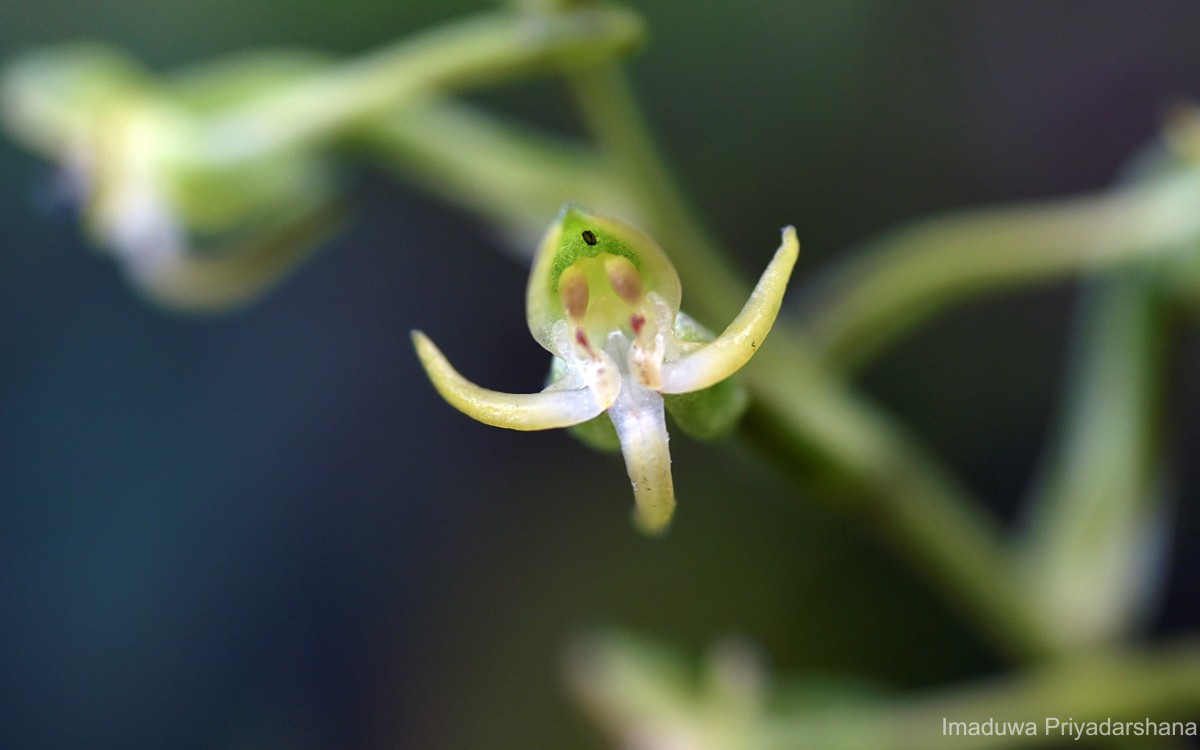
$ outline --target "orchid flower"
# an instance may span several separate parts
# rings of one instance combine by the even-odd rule
[[[550,384],[539,393],[511,394],[484,389],[461,376],[428,337],[416,330],[412,334],[420,360],[437,390],[454,407],[483,423],[515,430],[536,430],[597,424],[600,435],[610,422],[634,488],[637,524],[647,533],[658,534],[668,527],[675,505],[664,405],[687,394],[719,392],[736,406],[713,411],[726,423],[739,417],[744,398],[718,387],[750,359],[774,323],[799,249],[794,228],[784,228],[782,243],[738,317],[715,339],[681,311],[680,278],[666,255],[652,239],[633,226],[567,204],[544,237],[535,258],[527,292],[527,319],[533,337],[555,357]],[[678,422],[694,421],[694,409],[671,410]],[[720,432],[699,424],[687,432]]]
[[[252,300],[306,258],[332,230],[337,219],[335,180],[324,156],[314,149],[235,160],[216,158],[240,141],[236,133],[214,138],[211,122],[221,113],[305,74],[314,64],[306,58],[268,55],[243,58],[172,79],[159,79],[120,53],[92,45],[68,45],[32,53],[0,70],[0,118],[17,139],[58,163],[61,195],[79,209],[85,229],[95,244],[112,254],[139,291],[167,306],[190,311],[220,311]]]

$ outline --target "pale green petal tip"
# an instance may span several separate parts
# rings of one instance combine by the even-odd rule
[[[653,537],[663,536],[668,530],[673,516],[676,503],[672,492],[664,497],[645,498],[638,496],[638,503],[633,515],[634,524],[643,534]]]
[[[780,309],[785,291],[799,253],[799,244],[794,227],[788,226],[782,231],[782,242],[742,310],[723,332],[710,343],[675,361],[666,363],[663,368],[663,394],[685,393],[705,389],[729,377],[749,361],[763,342],[774,323]]]

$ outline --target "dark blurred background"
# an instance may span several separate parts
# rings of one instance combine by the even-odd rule
[[[782,672],[850,674],[904,690],[979,675],[999,664],[958,615],[874,541],[795,495],[751,452],[673,440],[680,513],[666,540],[643,540],[627,523],[631,495],[619,458],[590,453],[562,433],[520,434],[483,427],[445,406],[420,372],[407,331],[426,329],[467,376],[502,390],[539,388],[548,360],[524,329],[524,268],[503,254],[488,228],[364,165],[346,174],[355,208],[344,230],[312,261],[258,304],[227,316],[186,318],[143,303],[108,260],[87,247],[74,220],[43,210],[48,167],[6,140],[0,142],[0,748],[601,748],[602,738],[570,704],[560,681],[560,653],[573,634],[606,624],[668,638],[693,651],[731,632],[753,638]],[[749,274],[761,268],[781,224],[796,223],[805,247],[800,277],[812,276],[857,242],[901,221],[950,208],[1100,189],[1157,130],[1168,103],[1200,94],[1200,8],[1192,0],[1031,2],[642,2],[653,36],[631,71],[649,117],[691,197]],[[929,326],[863,375],[862,385],[927,439],[1003,517],[1012,520],[1053,418],[1073,291],[1063,285],[980,300]],[[314,3],[310,0],[10,0],[0,5],[0,59],[49,42],[92,37],[125,47],[161,71],[251,47],[300,46],[353,54],[488,5],[479,1]],[[1199,627],[1197,474],[1187,446],[1178,452],[1179,553],[1154,628],[1159,634]],[[544,83],[509,87],[482,99],[556,130],[575,126],[561,90]],[[1186,327],[1176,349],[1174,430],[1182,446],[1196,445],[1200,356]]]

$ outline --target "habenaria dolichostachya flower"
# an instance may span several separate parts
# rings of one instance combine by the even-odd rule
[[[481,388],[460,375],[427,336],[416,330],[412,334],[422,364],[440,394],[455,408],[484,423],[519,431],[572,427],[581,438],[598,447],[620,447],[636,498],[636,522],[646,533],[660,533],[668,527],[675,505],[664,405],[683,430],[698,437],[716,437],[732,429],[744,409],[747,397],[731,376],[752,357],[774,323],[800,247],[793,227],[783,229],[783,241],[738,317],[716,338],[680,310],[681,292],[679,277],[663,250],[648,236],[633,226],[567,205],[545,235],[535,258],[527,292],[527,318],[534,339],[555,356],[549,385],[538,394],[508,394]]]
[[[158,303],[185,310],[221,310],[252,300],[294,267],[331,233],[340,214],[333,172],[319,148],[246,149],[253,136],[227,124],[240,107],[314,70],[320,61],[303,55],[265,54],[242,57],[168,79],[155,76],[121,53],[94,45],[67,45],[33,52],[0,69],[0,119],[16,139],[59,164],[62,198],[77,203],[86,231],[96,244],[113,255],[139,290]]]

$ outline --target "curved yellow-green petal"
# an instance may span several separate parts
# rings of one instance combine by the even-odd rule
[[[727,378],[743,366],[753,355],[773,325],[781,305],[784,293],[799,252],[799,243],[793,226],[783,229],[783,241],[740,313],[721,335],[706,345],[674,361],[663,364],[662,372],[662,393],[686,393],[707,388]]]
[[[603,412],[588,389],[562,390],[550,389],[531,394],[511,394],[485,389],[469,381],[457,372],[431,340],[420,331],[413,331],[412,336],[420,360],[434,386],[447,402],[468,416],[490,425],[510,429],[527,431],[569,427],[593,418]]]
[[[630,383],[623,387],[617,399],[608,411],[620,442],[621,449],[635,494],[635,522],[644,533],[655,535],[663,533],[669,525],[676,503],[670,466],[671,462],[668,445],[669,437],[666,429],[663,400],[659,393]]]

